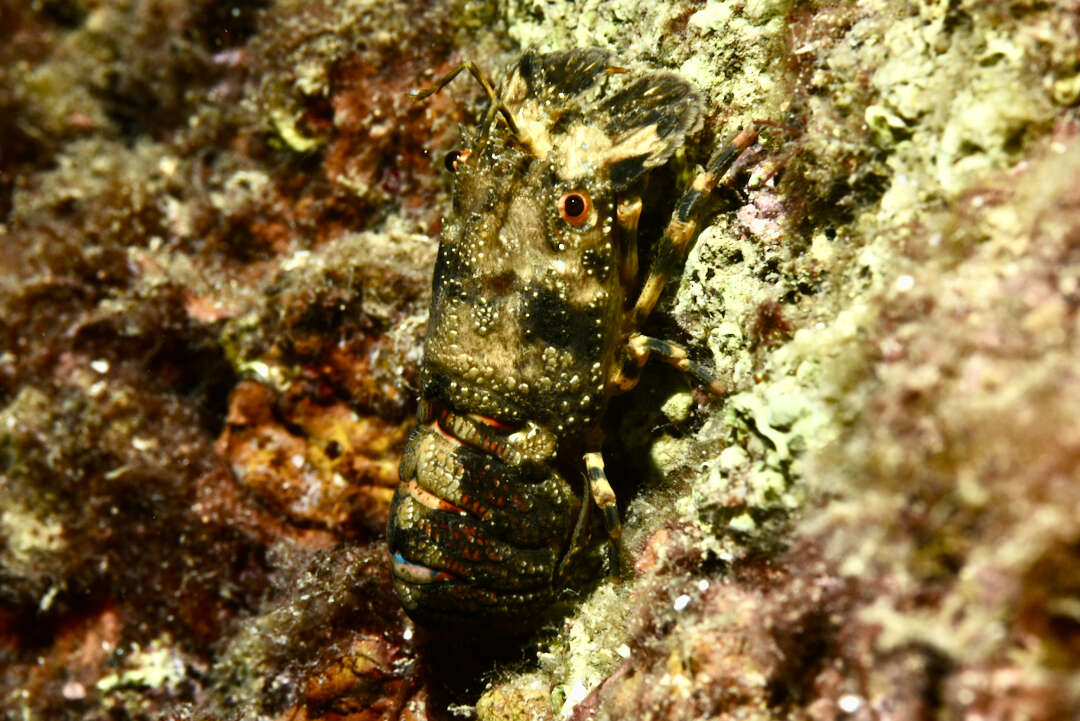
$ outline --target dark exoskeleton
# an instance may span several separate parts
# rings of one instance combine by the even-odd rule
[[[447,155],[447,167],[454,172],[452,212],[444,221],[433,279],[433,294],[420,374],[419,424],[407,443],[387,530],[396,590],[410,616],[427,625],[526,628],[548,607],[588,543],[591,505],[599,507],[614,566],[621,529],[614,494],[603,470],[600,425],[609,398],[634,386],[647,357],[655,352],[720,392],[723,386],[675,345],[639,333],[669,277],[680,270],[697,228],[704,200],[756,133],[744,130],[714,155],[678,201],[662,237],[655,243],[648,276],[639,278],[637,236],[645,178],[651,169],[661,166],[701,125],[702,101],[691,83],[670,72],[631,73],[613,66],[606,50],[587,49],[547,54],[526,53],[510,69],[498,92],[471,63],[458,67],[419,97],[433,93],[466,68],[483,84],[491,102],[479,128],[466,136],[465,149]]]

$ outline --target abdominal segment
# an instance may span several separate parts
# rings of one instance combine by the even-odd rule
[[[409,614],[419,621],[470,623],[512,619],[541,610],[551,602],[557,573],[575,523],[580,501],[563,478],[549,466],[532,463],[509,465],[499,457],[468,446],[434,422],[414,430],[403,457],[400,482],[391,509],[388,540],[392,556],[395,587]]]

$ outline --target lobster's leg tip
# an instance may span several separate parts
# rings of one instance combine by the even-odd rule
[[[591,496],[600,510],[607,536],[605,565],[609,576],[617,576],[619,572],[619,545],[622,529],[615,494],[605,473],[602,455],[599,451],[592,451],[584,455]]]

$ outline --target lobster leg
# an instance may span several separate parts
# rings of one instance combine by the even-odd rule
[[[696,236],[704,201],[745,149],[757,140],[757,130],[748,127],[736,135],[716,152],[677,203],[672,217],[657,247],[649,273],[629,317],[631,332],[628,338],[622,364],[617,366],[608,383],[609,392],[616,393],[628,391],[638,383],[641,369],[651,355],[656,354],[669,363],[693,376],[713,394],[721,395],[727,391],[726,385],[707,367],[689,358],[686,349],[678,344],[644,335],[636,331],[652,311],[670,277],[682,267],[689,247]],[[603,516],[604,525],[609,537],[608,552],[609,569],[617,569],[618,546],[621,530],[615,496],[605,474],[601,453],[595,451],[584,454],[591,494]],[[636,275],[637,257],[637,227],[641,211],[640,197],[620,201],[617,210],[617,221],[624,235],[626,252],[621,270],[625,282]]]
[[[756,128],[750,127],[740,132],[716,152],[677,203],[672,217],[657,247],[650,270],[637,301],[631,313],[631,326],[635,329],[640,328],[655,306],[669,277],[682,266],[691,241],[696,237],[700,213],[707,197],[745,149],[757,140]]]
[[[604,525],[609,540],[606,547],[607,555],[606,561],[609,575],[617,575],[619,566],[618,545],[622,530],[614,492],[606,475],[602,456],[599,451],[592,451],[584,454],[587,475],[591,494],[594,501],[601,512]]]
[[[689,358],[687,349],[675,342],[662,340],[638,333],[632,333],[627,344],[627,353],[622,367],[618,369],[610,384],[619,392],[624,392],[633,388],[639,380],[642,367],[653,354],[682,371],[691,375],[707,390],[714,395],[721,396],[727,392],[727,386],[712,370],[705,365]]]
[[[706,366],[689,358],[686,348],[676,343],[655,338],[636,333],[631,336],[628,343],[632,356],[638,359],[639,365],[643,365],[652,354],[659,355],[661,359],[682,371],[691,375],[707,390],[714,395],[720,396],[727,392],[727,385],[718,378],[712,370]]]
[[[630,285],[637,279],[638,271],[638,251],[637,247],[638,227],[643,205],[640,195],[631,197],[620,198],[617,205],[616,216],[621,235],[623,250],[623,257],[620,269],[620,275],[624,285]]]

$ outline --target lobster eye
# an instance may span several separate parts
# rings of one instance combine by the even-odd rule
[[[458,164],[467,160],[470,154],[468,150],[452,150],[444,156],[444,164],[447,170],[454,173],[457,170]]]
[[[591,206],[590,196],[584,191],[576,190],[564,194],[558,201],[558,208],[561,218],[572,226],[577,227],[585,225],[589,221]]]

